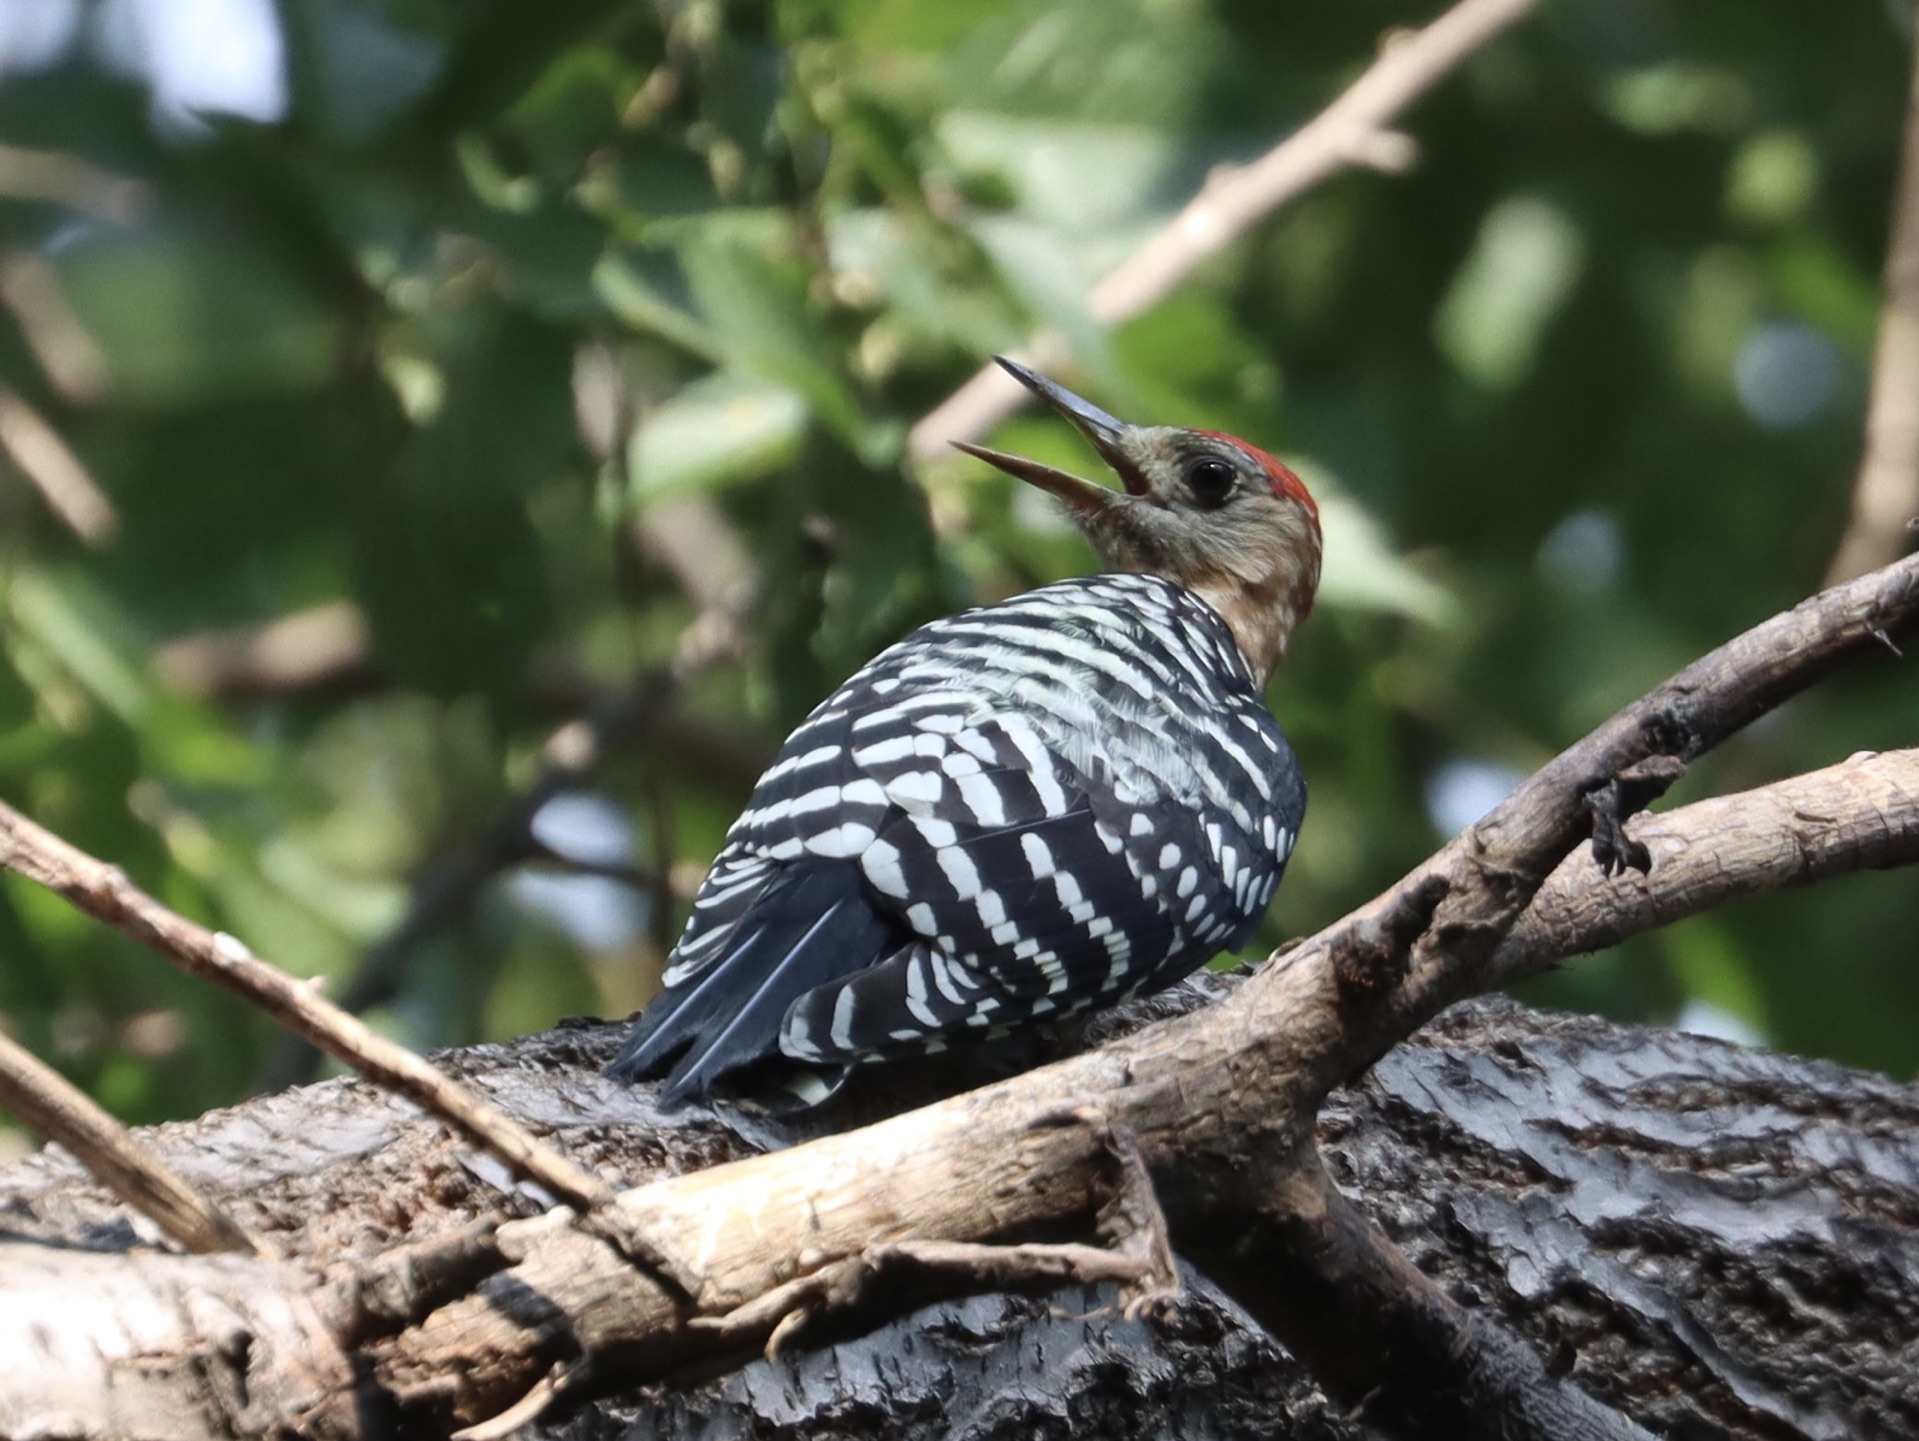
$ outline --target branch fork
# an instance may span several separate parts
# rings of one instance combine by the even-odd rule
[[[1112,1174],[1109,1192],[1097,1211],[1094,1230],[1104,1246],[1075,1242],[996,1244],[913,1238],[870,1246],[775,1287],[721,1315],[693,1317],[685,1329],[726,1346],[764,1338],[763,1351],[770,1360],[802,1336],[854,1321],[865,1313],[894,1314],[906,1304],[990,1292],[1047,1295],[1067,1285],[1119,1284],[1122,1313],[1129,1321],[1156,1315],[1176,1300],[1180,1286],[1170,1230],[1133,1132],[1107,1123],[1099,1113],[1080,1108],[1070,1122],[1098,1125]],[[1056,1118],[1040,1117],[1040,1127],[1051,1130]]]

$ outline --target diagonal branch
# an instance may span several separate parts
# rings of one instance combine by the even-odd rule
[[[42,1137],[65,1146],[118,1198],[153,1221],[166,1234],[190,1252],[264,1251],[263,1247],[85,1093],[0,1030],[0,1104]]]
[[[1830,566],[1828,584],[1845,580],[1891,560],[1910,544],[1911,526],[1919,519],[1919,40],[1915,41],[1909,103],[1883,283],[1884,292],[1874,359],[1864,455],[1854,488],[1850,522]]]
[[[1271,1155],[1313,1165],[1312,1125],[1326,1094],[1451,1002],[1542,963],[1538,952],[1506,952],[1500,943],[1550,873],[1585,837],[1588,795],[1652,755],[1691,758],[1848,660],[1885,653],[1880,640],[1919,623],[1919,557],[1830,591],[1747,632],[1634,703],[1545,768],[1499,809],[1371,906],[1307,940],[1215,1005],[1147,1028],[1081,1056],[855,1131],[625,1192],[615,1207],[631,1253],[659,1257],[659,1272],[618,1267],[616,1253],[557,1214],[501,1228],[520,1256],[515,1283],[565,1309],[589,1276],[592,1296],[621,1315],[624,1335],[670,1354],[689,1314],[726,1315],[808,1274],[865,1252],[875,1237],[973,1241],[1089,1215],[1099,1202],[1098,1171],[1109,1126],[1129,1129],[1176,1214],[1217,1214]],[[548,1356],[550,1318],[514,1317],[481,1298],[467,1298],[382,1349],[379,1372],[403,1397],[442,1381],[464,1347],[492,1355]],[[1336,942],[1437,872],[1448,876],[1448,893],[1413,950],[1414,969],[1399,986],[1357,1007],[1343,997],[1332,960]],[[479,1419],[514,1398],[475,1390],[451,1402],[460,1419]],[[551,1358],[519,1373],[530,1386]]]
[[[376,1033],[307,987],[260,959],[233,936],[213,933],[172,911],[131,883],[125,873],[75,848],[4,804],[0,804],[0,865],[49,888],[78,908],[154,949],[188,973],[234,992],[384,1087],[410,1099],[561,1199],[587,1210],[612,1195],[605,1183],[570,1162],[416,1055]]]
[[[1381,55],[1353,84],[1307,124],[1247,166],[1219,167],[1189,203],[1142,247],[1091,287],[1086,308],[1100,324],[1113,327],[1141,314],[1174,292],[1197,267],[1250,227],[1336,173],[1357,166],[1403,170],[1411,158],[1410,142],[1388,129],[1393,120],[1471,56],[1534,9],[1538,0],[1462,0],[1422,29],[1389,37]],[[996,365],[987,365],[912,428],[907,446],[913,460],[922,465],[944,454],[950,440],[977,440],[1024,405],[1031,395]],[[1064,359],[1058,337],[1040,336],[1017,357],[1043,370]]]
[[[119,526],[117,512],[97,482],[54,427],[12,389],[0,385],[0,449],[26,477],[61,521],[86,543],[99,548],[113,540]]]
[[[300,1388],[315,1370],[345,1376],[326,1363],[327,1346],[358,1353],[359,1391],[338,1380],[331,1399],[346,1406],[347,1420],[332,1434],[354,1434],[350,1400],[407,1405],[408,1426],[424,1434],[441,1425],[496,1416],[521,1396],[533,1411],[551,1397],[528,1392],[549,1376],[570,1397],[583,1383],[573,1360],[583,1343],[590,1353],[624,1358],[590,1370],[603,1377],[656,1374],[675,1354],[667,1341],[679,1337],[709,1367],[720,1359],[704,1322],[725,1310],[690,1311],[563,1216],[471,1228],[462,1209],[425,1231],[417,1245],[360,1262],[337,1301],[297,1289],[311,1280],[261,1262],[238,1272],[185,1257],[145,1257],[113,1278],[120,1295],[151,1292],[168,1327],[154,1347],[200,1348],[216,1372],[233,1356],[226,1330],[199,1338],[192,1309],[170,1299],[197,1288],[241,1299],[256,1341],[248,1378],[258,1396],[299,1394],[311,1434],[326,1434],[326,1400]],[[1523,946],[1526,967],[1580,947],[1597,924],[1608,941],[1775,883],[1805,883],[1865,867],[1919,861],[1919,751],[1862,757],[1740,796],[1706,802],[1633,823],[1633,834],[1653,851],[1652,873],[1607,880],[1580,846],[1542,888],[1501,951]],[[849,1211],[867,1208],[860,1256],[886,1238],[922,1238],[938,1230],[957,1241],[986,1240],[1019,1222],[1029,1174],[1070,1202],[1044,1149],[1054,1140],[1043,1123],[1030,1133],[978,1139],[1002,1157],[1001,1170],[960,1180],[956,1195],[907,1185],[924,1168],[900,1151],[898,1126],[862,1132],[814,1161],[793,1193],[761,1190],[757,1170],[733,1171],[737,1184],[711,1185],[696,1175],[663,1184],[704,1187],[708,1211],[688,1207],[676,1254],[722,1271],[740,1264],[721,1212],[771,1221],[757,1256],[791,1242],[801,1248],[781,1264],[791,1280],[818,1271],[803,1216],[791,1235],[781,1229],[782,1206],[798,1205],[837,1232]],[[561,1131],[601,1159],[607,1157],[603,1089],[594,1063],[610,1054],[621,1028],[557,1032],[534,1056],[489,1054],[491,1065],[518,1072],[531,1065],[551,1081],[520,1093],[574,1120]],[[18,1246],[0,1269],[0,1317],[35,1310],[51,1294],[90,1292],[105,1283],[89,1256]],[[28,1417],[77,1395],[112,1395],[105,1383],[76,1391],[77,1377],[96,1378],[83,1362],[96,1353],[112,1357],[110,1335],[66,1368],[19,1376],[9,1398]],[[1085,1215],[1100,1203],[1114,1132],[1106,1118],[1135,1099],[1123,1083],[1098,1094],[1095,1106],[1055,1107],[1054,1125],[1074,1121],[1078,1109],[1105,1139],[1089,1136]],[[694,1164],[714,1142],[713,1122],[697,1117],[682,1132],[637,1131],[625,1145],[631,1163],[654,1169]],[[1528,1389],[1524,1356],[1482,1321],[1468,1321],[1474,1360]],[[431,1169],[397,1178],[380,1204],[428,1219],[444,1208]],[[1204,976],[1127,1009],[1148,1018],[1193,1008],[1193,998],[1247,989],[1223,977]],[[1194,1200],[1184,1186],[1178,1123],[1209,1125],[1197,1097],[1192,1116],[1164,1118],[1159,1151],[1161,1189]],[[236,1113],[192,1145],[226,1153],[249,1143],[261,1122]],[[1205,1251],[1212,1241],[1251,1231],[1208,1219],[1205,1232],[1182,1225],[1180,1242],[1218,1274],[1222,1269]],[[73,1215],[70,1195],[51,1195],[36,1176],[14,1182],[33,1190],[24,1218]],[[312,1331],[276,1338],[275,1317],[334,1316],[330,1341]],[[1297,1228],[1308,1210],[1298,1190],[1276,1211],[1269,1190],[1251,1192],[1262,1210]],[[357,1089],[332,1092],[334,1107],[355,1103],[386,1114],[377,1097]],[[1265,1270],[1250,1256],[1237,1264],[1246,1289],[1259,1285]],[[364,1147],[365,1127],[332,1123],[328,1132]],[[1257,1068],[1226,1054],[1248,1086],[1263,1083]],[[84,1225],[112,1214],[90,1199],[78,1211]],[[262,1195],[269,1214],[285,1214],[286,1198],[276,1189]],[[968,1136],[921,1132],[926,1145],[953,1145]],[[648,1116],[644,1098],[627,1097],[623,1115]],[[404,1153],[408,1134],[375,1130]],[[764,1330],[741,1331],[741,1347],[757,1347]],[[1429,1315],[1417,1294],[1393,1302]],[[971,1112],[965,1099],[946,1104],[947,1115]],[[849,1321],[867,1323],[883,1312],[864,1308]],[[177,1155],[190,1130],[164,1146]],[[1389,1371],[1395,1363],[1382,1349],[1373,1357]],[[1352,1320],[1328,1313],[1327,1330]]]

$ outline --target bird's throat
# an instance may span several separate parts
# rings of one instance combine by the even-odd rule
[[[1318,579],[1316,564],[1309,575],[1276,570],[1253,582],[1229,573],[1212,573],[1185,584],[1222,618],[1247,662],[1257,687],[1263,691],[1288,650],[1293,631],[1311,610]]]

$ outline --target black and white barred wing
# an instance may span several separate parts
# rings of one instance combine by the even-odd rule
[[[1174,981],[1220,949],[1241,944],[1272,896],[1304,798],[1235,772],[1261,765],[1297,789],[1297,771],[1216,621],[1197,600],[1148,577],[1076,582],[933,625],[876,660],[809,716],[762,779],[705,883],[658,1000],[648,1009],[616,1070],[643,1075],[682,1049],[671,1092],[703,1090],[716,1076],[772,1055],[829,1066],[941,1047],[949,1038],[1111,1003]],[[1200,647],[1199,662],[1167,653]]]

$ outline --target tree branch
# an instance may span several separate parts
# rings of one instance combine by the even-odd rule
[[[1092,287],[1086,305],[1094,319],[1110,328],[1141,314],[1172,293],[1204,261],[1256,223],[1335,173],[1358,166],[1402,170],[1412,161],[1410,142],[1388,129],[1392,120],[1481,48],[1533,10],[1538,0],[1462,0],[1422,29],[1389,37],[1378,59],[1351,86],[1308,123],[1258,159],[1244,166],[1218,168],[1188,204],[1134,253]],[[921,466],[944,454],[950,440],[978,440],[1031,399],[1029,393],[996,365],[987,365],[911,429],[908,446],[911,458]],[[1065,359],[1059,338],[1040,335],[1018,357],[1044,370]]]
[[[56,429],[13,390],[0,385],[0,448],[34,487],[55,515],[85,543],[98,548],[109,543],[117,532],[118,516],[111,502]]]
[[[461,1348],[526,1359],[505,1371],[531,1386],[565,1340],[556,1318],[590,1304],[618,1317],[620,1333],[656,1366],[681,1353],[690,1314],[725,1315],[809,1273],[862,1253],[876,1236],[969,1241],[1090,1214],[1097,1202],[1097,1163],[1107,1122],[1130,1129],[1176,1211],[1205,1215],[1272,1154],[1311,1159],[1311,1124],[1326,1095],[1456,998],[1510,980],[1499,944],[1548,874],[1581,839],[1589,793],[1652,754],[1690,758],[1850,658],[1883,653],[1878,636],[1905,631],[1919,616],[1919,557],[1835,589],[1755,628],[1674,677],[1555,760],[1497,810],[1371,906],[1289,951],[1220,1003],[1051,1066],[860,1130],[625,1192],[615,1207],[630,1253],[660,1257],[658,1274],[618,1266],[612,1250],[553,1215],[501,1228],[516,1255],[514,1292],[544,1298],[538,1312],[504,1306],[496,1292],[450,1304],[430,1326],[396,1337],[377,1364],[397,1394],[447,1403],[458,1420],[479,1420],[515,1398],[478,1389],[449,1397],[445,1379]],[[1332,959],[1335,942],[1440,872],[1451,882],[1403,983],[1366,1007],[1343,1004]]]
[[[521,1174],[568,1202],[588,1210],[613,1194],[604,1182],[568,1161],[417,1056],[376,1033],[299,982],[256,957],[234,936],[213,933],[167,908],[133,885],[122,871],[85,853],[0,803],[0,866],[46,886],[80,909],[159,952],[189,974],[228,989],[368,1077],[442,1119]]]
[[[368,1404],[374,1374],[411,1406],[409,1424],[418,1429],[492,1418],[551,1375],[564,1378],[557,1391],[577,1395],[587,1379],[574,1363],[585,1348],[601,1388],[611,1379],[658,1373],[677,1357],[698,1356],[707,1367],[717,1358],[701,1316],[727,1313],[695,1307],[650,1284],[611,1248],[568,1227],[564,1212],[534,1221],[476,1227],[450,1178],[462,1170],[422,1121],[412,1121],[359,1090],[335,1085],[309,1099],[288,1096],[255,1104],[270,1107],[302,1138],[292,1169],[303,1174],[325,1168],[303,1140],[317,1120],[324,1135],[348,1149],[334,1163],[355,1177],[365,1175],[369,1144],[386,1160],[378,1175],[360,1182],[386,1212],[407,1214],[418,1244],[353,1261],[322,1290],[301,1270],[265,1263],[235,1272],[225,1258],[216,1274],[190,1258],[148,1257],[132,1270],[114,1270],[86,1253],[13,1248],[0,1263],[0,1316],[42,1314],[52,1298],[92,1295],[108,1286],[151,1327],[149,1356],[172,1347],[184,1356],[177,1384],[184,1395],[189,1373],[219,1375],[244,1363],[243,1391],[302,1408],[271,1413],[301,1416],[312,1434],[354,1435],[353,1404]],[[1913,859],[1919,846],[1919,753],[1899,752],[1862,758],[1737,797],[1717,799],[1632,823],[1656,859],[1650,876],[1608,880],[1589,862],[1583,845],[1553,874],[1504,948],[1521,947],[1534,970],[1563,950],[1580,948],[1588,921],[1615,906],[1628,908],[1631,920],[1608,925],[1608,940],[1766,886],[1817,880],[1849,870]],[[759,1260],[797,1281],[821,1269],[802,1250],[782,1259],[770,1253],[783,1243],[782,1202],[817,1210],[829,1236],[852,1233],[865,1256],[877,1238],[924,1238],[943,1228],[953,1239],[970,1240],[1003,1233],[1034,1213],[1022,1177],[1047,1186],[1056,1203],[1073,1199],[1047,1149],[1052,1140],[1044,1125],[1019,1136],[995,1137],[970,1098],[961,1097],[944,1108],[974,1119],[978,1152],[1001,1157],[997,1173],[980,1179],[964,1175],[964,1157],[954,1165],[962,1178],[946,1190],[916,1185],[925,1168],[902,1143],[902,1122],[941,1146],[970,1139],[967,1133],[925,1131],[913,1117],[833,1143],[830,1159],[815,1151],[813,1164],[796,1170],[796,1189],[764,1192],[711,1172],[661,1183],[669,1190],[698,1187],[707,1204],[675,1207],[683,1221],[676,1254],[693,1275],[705,1247],[718,1260],[734,1235],[754,1254],[748,1235],[761,1218],[772,1219]],[[559,1135],[608,1165],[608,1126],[633,1138],[625,1164],[654,1175],[706,1164],[716,1154],[737,1154],[740,1142],[721,1125],[694,1113],[678,1126],[661,1130],[645,1092],[608,1089],[597,1068],[619,1042],[620,1026],[554,1033],[538,1056],[495,1061],[511,1080],[500,1091],[537,1114],[570,1116]],[[27,1429],[25,1418],[43,1414],[51,1396],[118,1394],[128,1366],[117,1341],[124,1318],[103,1308],[74,1323],[56,1360],[27,1369],[0,1412],[14,1429]],[[285,1191],[297,1178],[276,1173],[264,1185],[235,1195],[242,1220],[256,1225],[251,1209],[280,1229],[288,1252],[338,1258],[342,1243],[334,1221]],[[0,1198],[25,1235],[44,1231],[38,1216],[61,1216],[69,1229],[98,1231],[112,1216],[100,1201],[67,1196],[47,1174],[50,1162],[36,1161]],[[1098,1203],[1101,1176],[1109,1173],[1111,1125],[1104,1119],[1135,1100],[1121,1074],[1106,1070],[1099,1056],[1099,1076],[1120,1076],[1090,1107],[1055,1109],[1052,1124],[1088,1127],[1084,1215]],[[1192,1203],[1181,1185],[1180,1123],[1204,1129],[1211,1125],[1205,1097],[1195,1094],[1190,1114],[1165,1116],[1161,1137],[1162,1185]],[[1136,1003],[1129,1011],[1149,1017],[1196,1005],[1192,998],[1251,988],[1205,974],[1177,990]],[[187,1298],[210,1287],[227,1299],[242,1331],[203,1336],[192,1328],[192,1318],[205,1314]],[[1412,1067],[1392,1085],[1417,1095],[1437,1094],[1463,1062],[1403,1060],[1400,1068]],[[1475,1362],[1498,1362],[1496,1375],[1526,1375],[1522,1352],[1512,1370],[1499,1358],[1515,1348],[1477,1320],[1468,1323],[1474,1339],[1464,1354]],[[1182,1244],[1204,1259],[1210,1237],[1238,1234],[1230,1219],[1181,1229]],[[1293,1202],[1272,1206],[1268,1190],[1240,1188],[1293,1228],[1310,1222],[1309,1210],[1294,1192]],[[222,1130],[200,1142],[205,1165],[217,1158],[229,1168],[242,1144]],[[272,1136],[277,1122],[264,1117],[202,1123],[239,1129],[241,1137]],[[1263,1083],[1259,1057],[1232,1053],[1227,1063],[1249,1087]],[[1779,1158],[1794,1197],[1804,1190],[1803,1159]],[[1472,1073],[1457,1081],[1462,1095],[1446,1106],[1482,1105],[1470,1097],[1481,1085]],[[1241,1260],[1242,1290],[1268,1275],[1252,1258]],[[1711,1352],[1705,1385],[1737,1363]],[[864,1233],[848,1209],[878,1204],[866,1221],[882,1228]],[[1531,1051],[1512,1060],[1519,1076],[1534,1076],[1538,1062]],[[662,1333],[655,1324],[667,1317],[687,1318],[688,1332]],[[731,1337],[740,1346],[756,1346],[766,1333],[765,1326]],[[1579,1155],[1608,1143],[1601,1137],[1566,1142]],[[1416,1320],[1428,1303],[1415,1294],[1398,1299]],[[236,1351],[224,1336],[242,1333],[254,1339],[251,1351]],[[1402,1208],[1415,1198],[1389,1191],[1374,1193]],[[1216,1022],[1227,1007],[1214,1006],[1191,1020]],[[1277,1185],[1272,1169],[1253,1166],[1248,1174]],[[1680,1389],[1698,1405],[1697,1384],[1688,1378]],[[1330,1311],[1323,1322],[1329,1328],[1351,1324]],[[335,1114],[357,1095],[362,1112]],[[1747,1069],[1767,1059],[1757,1053],[1743,1053]],[[318,1184],[328,1195],[345,1182],[322,1179]],[[1579,1263],[1581,1276],[1612,1262]],[[1381,1351],[1374,1359],[1389,1371],[1395,1360]],[[873,1320],[875,1300],[858,1314],[864,1323]],[[370,1402],[384,1406],[397,1394],[390,1390]],[[562,1249],[579,1263],[569,1270],[560,1259]],[[1799,870],[1787,859],[1797,851],[1806,859]],[[1830,1146],[1833,1140],[1807,1137],[1807,1145]],[[196,1127],[174,1127],[168,1133],[196,1134]],[[1670,1058],[1671,1046],[1662,1044],[1655,1055]],[[1384,1397],[1366,1405],[1369,1420]],[[1256,1312],[1269,1303],[1247,1296]],[[1546,1237],[1548,1251],[1567,1242]],[[802,1220],[797,1230],[804,1239],[812,1232]],[[1654,1209],[1676,1202],[1649,1198]],[[1643,1336],[1635,1346],[1664,1344]],[[1777,1104],[1774,1090],[1766,1089],[1767,1104]],[[1765,1154],[1777,1154],[1777,1144],[1768,1140]],[[1300,1174],[1281,1167],[1276,1178]],[[1350,1355],[1337,1363],[1351,1373]],[[631,1193],[636,1201],[659,1191]],[[1742,1170],[1739,1185],[1754,1184]],[[1603,1312],[1593,1324],[1609,1325]],[[1454,1217],[1448,1231],[1466,1222]],[[1508,1124],[1488,1117],[1489,1127]],[[1682,1180],[1697,1185],[1689,1170]]]
[[[264,1251],[260,1243],[240,1229],[223,1211],[154,1154],[85,1093],[0,1030],[0,1104],[38,1134],[67,1148],[118,1198],[150,1219],[166,1234],[190,1252],[204,1254],[225,1251]]]
[[[145,182],[126,178],[101,169],[66,153],[0,144],[0,197],[51,202],[114,224],[135,225],[147,216],[154,203],[153,188]]]
[[[1827,584],[1843,581],[1892,560],[1911,544],[1911,527],[1919,517],[1919,44],[1916,40],[1900,168],[1896,184],[1866,430],[1865,452],[1854,487],[1850,522],[1832,561]]]
[[[363,611],[351,601],[337,601],[303,609],[260,624],[204,631],[182,636],[156,648],[151,657],[154,669],[169,688],[189,696],[230,700],[369,688],[381,682],[381,671],[372,654],[369,627]]]
[[[1566,957],[1599,950],[1706,910],[1776,890],[1810,884],[1853,871],[1919,864],[1919,749],[1865,755],[1759,789],[1699,802],[1677,811],[1639,818],[1632,832],[1652,855],[1652,871],[1604,879],[1583,846],[1557,868],[1495,954],[1490,966],[1505,985],[1553,966]]]

